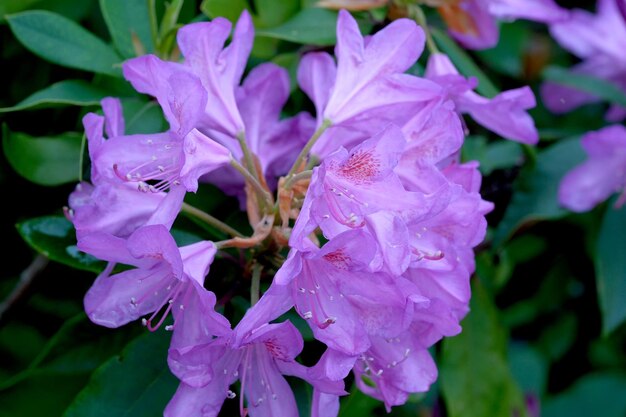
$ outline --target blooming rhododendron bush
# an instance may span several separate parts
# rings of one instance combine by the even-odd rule
[[[625,416],[626,376],[626,160],[625,93],[626,1],[575,2],[548,0],[171,0],[37,1],[0,4],[5,81],[0,99],[2,124],[5,259],[0,291],[0,416],[330,417],[395,416],[464,417]]]

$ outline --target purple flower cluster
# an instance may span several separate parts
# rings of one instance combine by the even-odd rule
[[[80,183],[70,198],[69,216],[76,228],[80,249],[110,263],[85,296],[85,308],[92,321],[113,328],[140,318],[151,331],[163,326],[174,331],[167,364],[182,383],[165,411],[166,416],[216,416],[225,400],[236,397],[234,382],[240,381],[239,405],[242,416],[297,416],[295,398],[284,375],[297,377],[313,385],[312,416],[336,416],[346,376],[353,371],[358,388],[383,402],[387,408],[405,403],[411,393],[427,391],[438,375],[428,349],[443,337],[459,334],[470,296],[469,279],[475,268],[473,248],[483,240],[486,230],[485,216],[493,207],[479,196],[481,177],[475,162],[459,163],[459,153],[465,137],[459,113],[467,113],[484,126],[508,138],[526,143],[537,142],[537,131],[525,110],[535,104],[528,89],[511,90],[489,100],[474,94],[475,81],[460,76],[445,55],[432,55],[425,79],[406,74],[424,48],[424,32],[412,21],[400,18],[372,36],[364,38],[348,12],[339,13],[335,57],[320,51],[302,56],[297,82],[316,107],[316,118],[305,112],[284,120],[279,116],[289,94],[288,72],[270,62],[256,67],[241,81],[254,37],[250,16],[243,12],[226,47],[232,25],[223,18],[182,27],[177,38],[184,62],[165,62],[150,54],[125,62],[124,74],[137,90],[157,98],[171,129],[159,134],[125,135],[119,100],[103,100],[104,117],[89,113],[84,120],[92,164],[91,183]],[[276,258],[286,255],[270,286],[234,328],[216,309],[216,296],[203,285],[218,249],[242,248],[271,247]],[[255,233],[219,242],[204,241],[178,248],[169,230],[184,204],[185,192],[196,192],[199,181],[208,181],[241,200]],[[308,323],[316,339],[328,347],[316,365],[308,368],[295,360],[304,347],[301,335],[289,321],[273,322],[292,308]],[[134,267],[114,274],[116,263]],[[261,260],[254,260],[254,268],[263,268]]]

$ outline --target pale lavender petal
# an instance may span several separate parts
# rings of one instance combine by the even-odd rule
[[[584,212],[589,210],[608,198],[612,194],[618,190],[624,183],[623,177],[616,173],[622,172],[624,168],[624,161],[612,158],[590,158],[587,161],[575,168],[566,175],[562,181],[559,188],[559,200],[561,204],[568,209],[575,212]]]
[[[559,6],[552,0],[494,0],[489,5],[489,11],[492,15],[504,20],[512,20],[520,18],[535,21],[546,23],[551,23],[563,21],[569,18],[569,12]]]
[[[129,251],[132,256],[138,259],[142,259],[163,261],[168,264],[172,275],[182,280],[183,269],[183,265],[180,252],[175,242],[168,229],[162,225],[149,225],[141,228],[136,231],[129,237],[127,245]]]
[[[184,139],[183,149],[185,160],[180,172],[180,178],[182,183],[188,191],[195,192],[198,186],[198,179],[203,175],[215,170],[228,164],[231,158],[229,150],[223,146],[209,138],[194,128]]]
[[[313,52],[304,55],[301,60],[298,69],[297,77],[299,86],[309,97],[313,102],[315,106],[317,120],[318,124],[322,123],[323,113],[330,97],[337,73],[336,63],[329,54],[324,52]]]
[[[105,125],[107,137],[110,138],[123,135],[125,131],[125,127],[121,102],[118,98],[107,97],[102,100],[101,103],[105,118]]]
[[[468,113],[477,123],[505,138],[527,144],[536,144],[540,139],[532,117],[526,111],[535,107],[536,103],[534,95],[530,87],[523,87],[503,92],[491,99],[483,98],[472,92],[467,93],[458,100],[459,106],[459,111]]]
[[[422,52],[424,44],[424,35],[422,30],[413,22],[407,19],[398,19],[371,37],[366,47],[362,38],[355,20],[348,12],[342,10],[339,15],[337,30],[337,40],[336,54],[338,61],[337,75],[335,85],[324,113],[324,117],[336,123],[348,119],[354,115],[355,95],[363,95],[363,90],[368,90],[373,81],[394,74],[402,73],[414,63]],[[381,88],[379,94],[385,93]]]
[[[172,310],[174,317],[174,333],[172,337],[171,349],[183,349],[210,342],[213,336],[227,336],[230,332],[230,324],[226,318],[215,311],[215,307],[216,299],[215,294],[207,290],[195,280],[188,280],[184,288],[177,296],[172,304]]]
[[[265,324],[260,326],[247,336],[241,340],[241,344],[263,344],[272,357],[276,360],[287,362],[294,361],[296,357],[300,354],[304,346],[301,334],[290,321],[286,321],[278,324]],[[235,332],[239,331],[236,328]]]
[[[84,300],[84,307],[88,317],[95,323],[107,327],[114,328],[124,325],[158,309],[167,302],[167,293],[164,289],[175,280],[166,268],[156,267],[152,269],[134,269],[110,276],[102,276],[97,279],[86,294]]]

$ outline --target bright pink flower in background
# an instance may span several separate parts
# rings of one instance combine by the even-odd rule
[[[613,193],[621,193],[616,204],[620,205],[624,203],[626,196],[626,128],[620,125],[613,125],[597,131],[588,133],[582,138],[582,145],[588,156],[587,160],[569,172],[562,180],[559,190],[559,202],[568,209],[577,212],[586,212],[610,197]]]

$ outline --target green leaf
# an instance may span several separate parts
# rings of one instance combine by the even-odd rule
[[[210,18],[215,18],[219,16],[224,17],[234,23],[239,17],[242,11],[248,8],[247,0],[203,0],[200,7],[201,11]]]
[[[66,218],[59,216],[45,216],[27,220],[16,225],[18,231],[27,244],[37,251],[54,261],[59,262],[74,268],[100,273],[104,267],[104,263],[89,255],[82,253],[77,249],[73,226]]]
[[[509,141],[499,141],[491,143],[487,143],[487,139],[482,136],[471,136],[465,141],[462,151],[464,161],[475,160],[479,161],[480,165],[479,169],[484,176],[488,175],[495,170],[509,168],[520,164],[523,160],[523,153],[521,144]]]
[[[626,374],[599,373],[585,376],[572,387],[563,393],[545,401],[541,413],[541,417],[587,417],[591,416],[614,417],[623,417],[626,413],[626,397],[624,393],[626,389]]]
[[[109,95],[106,91],[96,87],[82,80],[66,80],[50,85],[50,86],[31,95],[14,106],[2,108],[0,108],[0,113],[35,109],[71,105],[80,106],[99,105],[101,99]]]
[[[607,334],[613,331],[626,320],[626,258],[623,254],[626,254],[626,205],[616,210],[611,204],[605,213],[597,242],[596,265],[596,274],[598,295],[603,319],[603,332]]]
[[[478,57],[493,70],[505,75],[516,78],[522,77],[524,70],[523,61],[526,46],[532,38],[532,34],[527,22],[521,21],[517,21],[505,25],[501,25],[500,30],[500,35],[498,43],[495,47],[488,49],[475,52]]]
[[[94,325],[82,311],[66,321],[56,333],[44,344],[35,345],[38,351],[36,356],[26,369],[7,380],[0,382],[0,390],[5,390],[27,379],[37,375],[60,375],[87,374],[93,371],[105,361],[120,351],[137,333],[137,329],[130,326],[120,329],[110,329]]]
[[[449,417],[501,417],[522,416],[526,414],[523,396],[512,375],[506,360],[506,335],[498,320],[498,313],[484,288],[475,280],[469,315],[462,322],[463,332],[454,338],[445,339],[443,344],[440,380]]]
[[[476,77],[479,83],[475,90],[486,97],[493,97],[498,94],[498,90],[488,77],[467,53],[461,48],[443,31],[436,29],[431,29],[431,33],[442,52],[448,55],[450,59],[462,75],[468,77],[472,76]]]
[[[167,351],[169,344],[169,335],[162,331],[152,334],[145,334],[129,344],[119,356],[112,358],[95,371],[86,387],[81,391],[64,413],[64,417],[105,417],[116,416],[151,417],[160,415],[176,389],[178,381],[170,372],[167,366]]]
[[[283,0],[279,1],[273,0],[254,0],[255,8],[257,11],[257,24],[263,27],[274,27],[279,25],[286,21],[298,11],[300,7],[300,2],[297,0]]]
[[[508,359],[512,374],[524,392],[533,394],[541,398],[545,391],[547,383],[548,364],[545,358],[535,349],[529,345],[525,344],[514,344],[509,347]]]
[[[29,8],[36,4],[40,0],[3,0],[0,4],[0,22],[3,22],[7,15],[15,13],[20,12]]]
[[[544,80],[552,82],[566,87],[570,87],[576,90],[585,92],[614,104],[626,107],[626,94],[621,88],[610,82],[590,76],[581,74],[575,74],[564,68],[550,66],[543,72]]]
[[[515,232],[518,228],[527,223],[542,220],[559,218],[567,214],[566,210],[560,207],[557,196],[559,184],[565,174],[584,159],[584,153],[577,138],[570,138],[559,142],[538,154],[536,162],[534,166],[524,168],[514,183],[514,191],[512,199],[506,210],[504,217],[497,229],[494,238],[494,245],[499,246]]]
[[[148,53],[153,52],[154,48],[152,41],[148,13],[148,2],[145,0],[100,0],[100,8],[105,21],[114,44],[122,57],[127,58],[135,57],[137,55],[133,42],[133,34],[136,36]]]
[[[257,32],[257,36],[262,36],[279,39],[302,44],[307,44],[325,46],[334,45],[336,41],[336,33],[337,13],[329,10],[318,8],[306,8],[301,11],[283,24],[273,28],[262,29]]]
[[[352,389],[349,395],[341,398],[341,404],[339,413],[339,417],[354,417],[373,416],[375,409],[380,408],[382,404],[381,402],[362,393],[354,384]]]
[[[54,186],[78,180],[80,152],[81,148],[81,135],[69,132],[60,136],[35,138],[19,132],[10,132],[4,128],[3,150],[12,168],[25,178],[40,185]]]
[[[45,416],[60,416],[76,394],[81,390],[88,378],[86,375],[70,375],[40,374],[27,378],[19,384],[8,389],[0,392],[0,417],[22,417]]]
[[[126,135],[137,134],[159,133],[166,130],[166,123],[160,107],[156,101],[148,101],[133,99],[122,99],[124,117],[126,121]]]
[[[46,11],[27,11],[6,17],[14,34],[23,45],[34,53],[49,61],[63,66],[116,76],[121,76],[121,71],[117,66],[121,59],[108,45],[73,21],[54,13]]]

